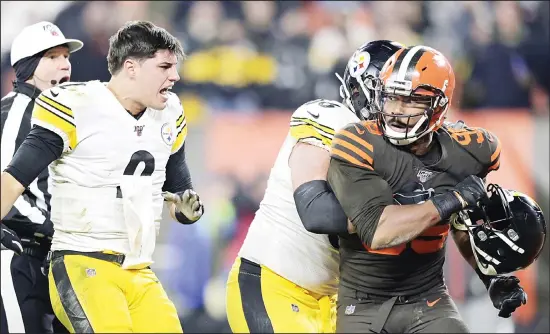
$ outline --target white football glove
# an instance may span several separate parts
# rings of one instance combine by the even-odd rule
[[[173,203],[175,206],[176,212],[180,212],[192,222],[196,221],[203,215],[204,209],[203,205],[198,195],[193,189],[188,189],[182,193],[162,192],[162,195],[166,201]]]

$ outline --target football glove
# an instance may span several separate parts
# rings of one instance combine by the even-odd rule
[[[1,231],[1,249],[3,250],[8,249],[13,251],[20,256],[23,251],[22,243],[20,239],[16,233],[3,224],[0,223]]]
[[[483,180],[475,175],[471,175],[456,185],[452,191],[432,197],[432,201],[439,213],[442,220],[448,219],[453,214],[466,208],[477,206],[479,201],[486,199],[487,195]]]
[[[495,308],[501,311],[497,314],[501,317],[506,318],[510,317],[515,310],[523,304],[527,304],[527,295],[521,286],[519,285],[520,281],[516,276],[497,276],[491,279],[488,289],[489,296]]]
[[[192,223],[196,221],[203,215],[204,211],[204,207],[198,195],[193,189],[188,189],[183,192],[173,193],[167,192],[163,192],[162,195],[166,201],[173,203],[175,205],[176,217],[181,222],[185,224],[188,223]],[[178,217],[178,213],[182,213],[189,222],[180,220]]]

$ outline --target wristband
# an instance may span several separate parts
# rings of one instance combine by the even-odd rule
[[[476,267],[475,271],[478,276],[484,284],[487,290],[489,288],[491,281],[493,277],[491,276],[486,275],[481,272],[479,268]]]
[[[453,191],[431,197],[431,200],[438,211],[441,218],[441,220],[445,220],[449,218],[452,214],[457,212],[463,209],[463,206],[457,195],[456,197],[454,190]]]
[[[192,224],[196,221],[193,221],[188,218],[182,213],[176,210],[175,214],[175,218],[182,224],[188,225],[191,224]]]

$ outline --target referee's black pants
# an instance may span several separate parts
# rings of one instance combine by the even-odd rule
[[[42,272],[43,260],[47,254],[35,248],[25,248],[25,253],[19,256],[10,250],[0,250],[1,258],[0,264],[1,272],[1,296],[0,327],[1,333],[68,333],[61,323],[55,318],[49,298],[48,278]]]

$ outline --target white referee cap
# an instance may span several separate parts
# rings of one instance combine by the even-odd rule
[[[11,64],[12,66],[18,61],[22,59],[36,54],[43,51],[60,45],[67,44],[71,53],[81,49],[83,45],[82,41],[74,39],[66,39],[64,35],[58,27],[52,23],[44,21],[25,27],[15,38],[12,44],[11,51]]]

